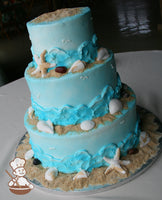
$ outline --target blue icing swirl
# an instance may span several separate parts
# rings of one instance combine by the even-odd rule
[[[98,48],[96,43],[97,39],[96,35],[94,34],[92,38],[92,41],[85,41],[79,46],[78,51],[79,56],[80,60],[82,60],[88,63],[93,62],[97,56],[97,48]]]
[[[58,159],[53,157],[53,156],[46,154],[45,155],[43,151],[39,146],[32,143],[31,139],[30,138],[30,143],[34,152],[34,157],[40,159],[42,163],[43,167],[56,167],[60,172],[67,173],[71,173],[78,172],[82,169],[91,172],[93,168],[97,168],[103,166],[108,166],[109,164],[104,161],[103,157],[113,158],[116,152],[117,148],[120,148],[121,152],[121,156],[125,156],[130,148],[136,147],[138,145],[139,139],[139,132],[140,134],[139,125],[139,120],[137,120],[136,125],[134,132],[135,133],[128,133],[127,137],[122,141],[118,144],[111,143],[104,146],[100,149],[99,150],[96,154],[92,155],[86,150],[85,149],[79,150],[72,155],[67,156],[62,159]]]
[[[46,53],[45,58],[46,62],[52,63],[56,63],[57,66],[65,66],[68,68],[70,68],[73,63],[77,60],[81,60],[86,62],[89,63],[94,62],[96,57],[97,57],[97,48],[98,50],[97,43],[97,37],[95,34],[92,36],[92,40],[86,41],[85,41],[75,50],[68,50],[66,51],[58,47],[53,47],[50,51]],[[35,65],[36,67],[37,65],[34,61]]]
[[[39,105],[31,98],[32,106],[35,111],[36,116],[37,116],[42,120],[46,120],[44,121],[50,120],[56,125],[61,125],[65,126],[71,124],[76,124],[80,123],[85,120],[90,120],[94,118],[104,116],[109,110],[109,103],[112,98],[119,98],[120,94],[121,83],[119,75],[118,76],[117,85],[115,89],[113,89],[110,85],[106,85],[103,89],[100,95],[96,96],[88,105],[83,105],[85,104],[75,106],[67,105],[63,105],[62,107],[58,108],[53,107],[47,108],[45,108]]]

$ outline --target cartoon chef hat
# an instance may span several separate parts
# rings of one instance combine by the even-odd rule
[[[25,160],[20,158],[15,158],[14,160],[10,162],[10,165],[14,171],[16,168],[23,167],[25,164]]]

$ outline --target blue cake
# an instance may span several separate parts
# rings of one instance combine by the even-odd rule
[[[53,12],[44,14],[27,23],[28,30],[32,46],[31,49],[33,57],[33,61],[29,64],[25,71],[25,77],[31,93],[31,106],[27,111],[24,118],[25,126],[29,134],[30,138],[29,142],[32,149],[32,156],[40,162],[43,168],[53,171],[57,174],[62,173],[66,174],[71,173],[76,173],[75,179],[86,178],[94,169],[110,165],[108,159],[119,157],[126,156],[129,150],[136,148],[139,142],[139,119],[136,112],[136,98],[134,93],[131,88],[121,82],[120,77],[116,70],[114,55],[112,51],[99,45],[98,40],[93,28],[91,13],[89,7],[63,9]],[[117,167],[121,169],[121,173],[125,173],[122,165]]]

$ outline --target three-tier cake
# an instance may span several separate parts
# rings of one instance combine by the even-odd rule
[[[27,67],[25,73],[25,77],[31,93],[31,105],[25,115],[25,126],[29,135],[29,143],[31,146],[31,150],[27,151],[25,155],[26,160],[32,159],[33,165],[41,165],[46,183],[54,180],[59,174],[72,175],[74,181],[86,179],[96,170],[104,167],[104,176],[108,175],[113,169],[122,175],[128,175],[127,165],[132,161],[120,159],[124,156],[131,152],[138,153],[137,147],[139,143],[140,130],[139,129],[139,118],[136,112],[136,98],[134,93],[131,88],[121,82],[120,77],[117,72],[113,52],[104,47],[100,46],[97,41],[97,37],[93,29],[91,13],[89,7],[76,8],[63,9],[42,15],[27,23],[28,30],[32,46],[31,49],[33,57],[33,61]]]

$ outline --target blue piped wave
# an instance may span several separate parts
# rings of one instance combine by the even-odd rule
[[[56,63],[57,66],[65,66],[68,68],[70,68],[73,63],[77,60],[80,60],[90,63],[94,62],[97,56],[97,52],[98,48],[97,43],[97,37],[94,33],[91,40],[85,41],[84,42],[80,44],[76,50],[66,50],[66,51],[58,47],[53,47],[50,51],[46,53],[45,58],[46,62],[52,63]],[[34,65],[37,66],[36,62],[34,62]],[[33,53],[34,54],[33,50],[31,48],[31,50]],[[52,67],[51,69],[53,69]]]
[[[125,139],[119,143],[117,144],[112,143],[104,146],[99,150],[96,154],[92,155],[86,150],[85,149],[81,150],[79,150],[72,155],[67,156],[62,159],[57,159],[50,155],[44,154],[43,150],[37,145],[33,144],[31,140],[30,139],[30,143],[34,152],[34,157],[40,159],[42,163],[43,167],[56,167],[60,172],[67,173],[71,173],[78,172],[82,169],[91,172],[93,168],[97,168],[103,166],[108,166],[108,165],[103,159],[103,157],[113,158],[116,152],[117,148],[120,148],[121,153],[122,157],[126,155],[128,150],[137,146],[139,142],[139,132],[140,134],[139,125],[139,120],[137,120],[135,129],[134,133],[129,133]]]
[[[119,75],[118,76],[117,85],[115,89],[113,89],[110,85],[106,85],[103,89],[100,95],[96,96],[88,105],[79,105],[77,106],[65,105],[59,108],[51,107],[53,108],[44,108],[36,103],[31,97],[32,106],[35,111],[35,115],[39,117],[40,120],[46,120],[44,121],[50,120],[56,125],[62,125],[64,126],[72,124],[76,124],[80,123],[85,120],[90,120],[94,118],[103,116],[107,113],[109,112],[109,103],[112,98],[119,98],[120,95],[121,83]]]

